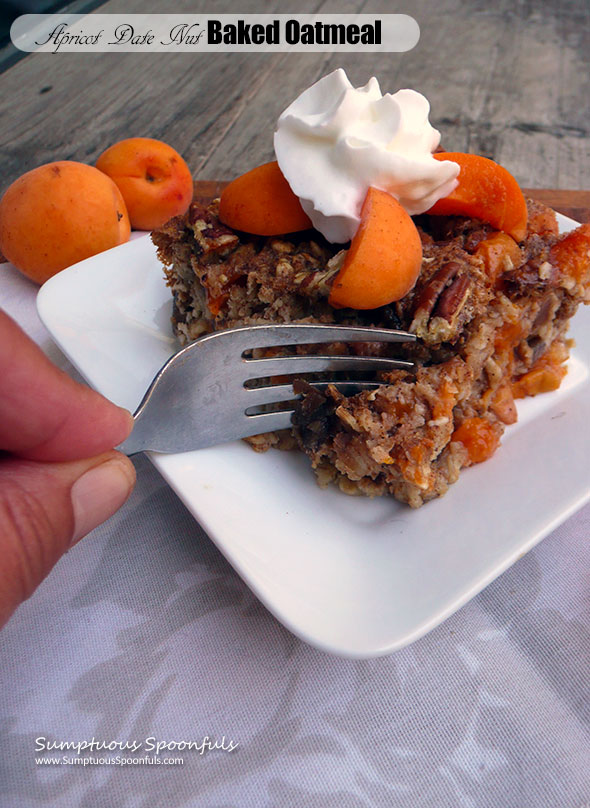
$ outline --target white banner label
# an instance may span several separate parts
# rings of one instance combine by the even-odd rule
[[[26,14],[17,18],[11,28],[11,40],[18,49],[30,52],[175,52],[281,51],[286,52],[324,51],[361,52],[404,52],[413,48],[419,40],[420,32],[418,24],[412,17],[402,14],[187,14],[97,14]]]

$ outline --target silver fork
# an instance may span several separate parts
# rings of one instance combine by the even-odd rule
[[[297,355],[257,358],[246,356],[255,348],[290,346],[316,343],[374,341],[381,342],[414,342],[415,336],[403,331],[352,326],[292,324],[276,324],[234,328],[205,335],[173,355],[156,375],[134,415],[135,425],[132,433],[117,449],[129,455],[148,450],[169,453],[193,450],[291,426],[293,407],[273,412],[251,412],[263,405],[292,401],[296,398],[291,382],[249,388],[245,383],[276,376],[297,376],[304,373],[323,373],[331,371],[382,371],[396,369],[412,369],[415,365],[407,360],[377,357],[315,355]],[[333,384],[344,392],[378,386],[378,382],[335,380],[310,382],[321,389]]]

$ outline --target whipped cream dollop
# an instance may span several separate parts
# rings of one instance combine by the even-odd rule
[[[397,198],[410,215],[422,213],[455,189],[460,168],[455,162],[434,160],[432,154],[440,142],[440,133],[429,124],[430,104],[423,95],[410,89],[403,89],[393,94],[382,94],[377,79],[373,77],[364,87],[354,88],[343,69],[337,69],[310,87],[285,109],[279,118],[274,138],[275,152],[280,169],[314,225],[331,243],[343,243],[352,239],[359,226],[362,203],[370,186],[389,192]]]

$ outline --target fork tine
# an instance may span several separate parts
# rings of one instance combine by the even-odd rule
[[[311,355],[299,355],[286,357],[273,357],[258,359],[243,359],[246,379],[263,378],[278,375],[296,375],[309,372],[340,371],[382,371],[398,369],[411,369],[415,366],[411,361],[382,357],[336,356]]]
[[[415,340],[412,335],[393,330],[299,324],[275,325],[231,329],[206,335],[180,350],[167,361],[154,378],[134,415],[135,426],[131,436],[118,448],[130,455],[142,451],[179,452],[202,448],[226,441],[289,427],[292,407],[281,411],[245,414],[247,408],[296,398],[290,385],[279,385],[279,389],[264,389],[256,396],[256,389],[243,389],[248,379],[334,370],[390,370],[396,368],[415,368],[412,362],[382,357],[328,356],[308,355],[254,359],[244,357],[244,352],[255,347],[333,342],[376,341],[397,342]],[[358,389],[359,385],[342,380],[343,389]],[[322,387],[330,382],[318,382]]]
[[[247,437],[267,432],[283,429],[287,429],[292,426],[291,417],[294,411],[293,409],[276,412],[256,414],[245,416],[244,426],[241,435]]]
[[[252,402],[246,401],[246,408],[298,399],[300,397],[294,393],[292,384],[278,384],[255,388],[246,388],[247,396],[252,398]],[[345,395],[349,395],[362,390],[374,389],[385,383],[378,381],[364,381],[336,380],[324,380],[320,382],[310,381],[310,383],[313,387],[324,391],[330,385],[334,386]]]
[[[255,388],[243,388],[246,395],[245,406],[246,408],[292,400],[299,397],[294,393],[292,384],[278,384]]]
[[[336,342],[374,341],[391,343],[404,342],[416,342],[416,336],[407,332],[391,329],[354,326],[346,326],[323,324],[274,324],[269,326],[264,325],[239,327],[205,336],[202,340],[222,338],[232,339],[237,348],[242,344],[242,350],[263,347],[312,343]]]

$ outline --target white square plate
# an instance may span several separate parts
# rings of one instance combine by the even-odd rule
[[[571,326],[577,344],[569,363],[569,371],[559,391],[519,402],[519,422],[506,430],[501,447],[491,460],[466,470],[445,496],[414,511],[390,498],[371,500],[318,488],[306,458],[298,453],[273,451],[260,455],[243,442],[183,454],[151,456],[152,461],[248,585],[275,616],[299,637],[324,650],[359,659],[386,654],[419,638],[459,608],[590,498],[590,431],[588,427],[590,396],[590,312],[580,311]],[[38,305],[40,317],[66,355],[96,389],[133,412],[154,374],[177,348],[170,326],[171,299],[149,235],[88,259],[54,277],[39,290]],[[562,230],[572,229],[574,222],[559,216]]]

